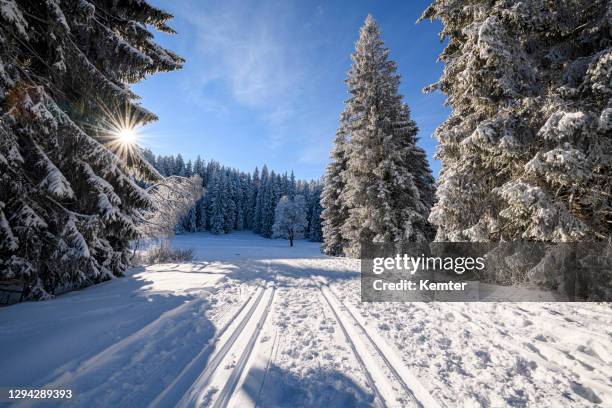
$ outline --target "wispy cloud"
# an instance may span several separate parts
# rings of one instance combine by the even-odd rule
[[[192,65],[199,70],[187,86],[191,97],[204,108],[224,112],[222,99],[230,99],[231,104],[236,103],[258,112],[262,120],[267,121],[271,127],[278,131],[293,116],[295,103],[300,93],[300,83],[304,76],[305,65],[299,51],[291,46],[292,32],[288,23],[291,19],[291,9],[284,6],[280,7],[278,2],[271,4],[265,1],[248,3],[241,1],[230,0],[210,2],[203,7],[186,7],[181,10],[181,17],[190,24],[194,32],[195,50],[199,60]]]

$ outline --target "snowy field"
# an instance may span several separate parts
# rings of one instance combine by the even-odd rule
[[[612,406],[612,308],[606,304],[500,303],[413,303],[363,304],[359,302],[359,261],[321,256],[317,244],[300,241],[291,249],[285,240],[268,240],[250,233],[234,233],[224,236],[189,234],[174,238],[174,246],[195,249],[195,262],[134,268],[127,277],[67,294],[48,302],[19,304],[0,309],[0,386],[33,388],[40,387],[72,389],[76,396],[69,406],[139,407],[144,406],[279,407],[320,406],[330,407],[391,406],[559,407]]]

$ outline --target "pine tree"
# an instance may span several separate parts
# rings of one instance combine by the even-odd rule
[[[209,195],[205,194],[196,204],[196,219],[197,231],[204,231],[208,228],[207,221],[207,212],[208,214],[207,204]]]
[[[193,165],[193,169],[192,171],[194,175],[198,175],[202,178],[204,186],[206,186],[206,180],[204,176],[204,164],[200,156],[201,155],[198,155]]]
[[[379,27],[370,14],[360,32],[353,57],[353,64],[347,80],[350,96],[341,120],[339,138],[346,134],[349,143],[345,143],[341,153],[346,161],[346,168],[340,176],[344,185],[339,197],[341,204],[347,206],[348,216],[340,228],[342,239],[347,242],[342,251],[351,256],[360,256],[360,241],[398,243],[406,241],[426,241],[431,238],[432,229],[427,220],[431,204],[433,178],[423,150],[416,145],[418,130],[414,121],[410,119],[410,111],[398,93],[400,78],[396,71],[396,64],[389,59],[389,51],[382,42]],[[325,213],[326,229],[334,229]],[[328,201],[327,194],[324,203],[327,209]],[[335,239],[330,245],[337,244]]]
[[[312,196],[310,200],[310,206],[308,232],[308,239],[313,242],[322,242],[323,238],[322,233],[321,216],[322,212],[321,201],[321,186],[317,185],[312,192]]]
[[[185,177],[190,177],[194,174],[193,171],[193,167],[192,162],[190,159],[185,165]]]
[[[143,158],[138,149],[133,149],[126,157],[110,143],[111,129],[106,129],[115,115],[128,115],[142,124],[156,117],[138,105],[129,85],[159,71],[180,69],[182,59],[156,44],[148,27],[172,33],[166,23],[172,16],[142,1],[105,4],[103,10],[88,2],[6,0],[0,7],[0,159],[0,280],[18,281],[24,288],[24,298],[46,298],[60,286],[66,288],[83,286],[121,275],[129,265],[129,241],[139,236],[133,216],[153,204],[148,196],[132,179],[132,174],[155,181],[159,175]]]
[[[445,0],[436,2],[426,10],[422,18],[439,19],[445,24],[441,36],[449,41],[440,58],[446,65],[442,78],[427,89],[444,91],[453,110],[451,116],[435,131],[440,143],[437,157],[443,162],[436,202],[430,220],[438,226],[437,240],[508,241],[522,239],[549,241],[572,241],[584,239],[604,239],[612,233],[610,191],[612,143],[610,136],[612,127],[611,83],[612,73],[612,9],[609,1],[583,0],[540,3],[495,1],[469,3]]]
[[[337,132],[336,137],[331,155],[331,160],[327,168],[324,180],[324,188],[321,197],[321,206],[323,209],[321,216],[322,233],[323,241],[322,249],[325,254],[336,256],[342,255],[346,242],[342,235],[341,230],[342,226],[348,218],[348,209],[345,204],[339,197],[344,189],[345,184],[343,175],[347,167],[347,156],[346,152],[347,144],[346,135],[342,129]]]
[[[189,211],[187,215],[184,220],[184,231],[189,232],[195,232],[197,231],[196,218],[196,208],[194,205]]]
[[[249,224],[248,228],[255,231],[255,219],[256,209],[257,197],[260,187],[259,169],[256,167],[253,173],[251,180],[249,192],[248,205],[249,210],[248,214]]]
[[[292,248],[295,239],[303,238],[303,234],[307,224],[305,208],[305,202],[304,197],[300,195],[296,195],[293,199],[286,195],[284,195],[275,206],[275,210],[274,223],[272,227],[273,237],[281,237],[289,240],[290,245]]]
[[[260,234],[262,231],[262,215],[263,209],[265,205],[265,199],[269,186],[268,179],[269,175],[267,166],[265,164],[262,169],[261,176],[260,186],[257,190],[257,193],[255,206],[253,220],[253,232]]]
[[[179,153],[175,159],[173,160],[174,166],[174,167],[171,174],[176,175],[183,177],[187,176],[186,175],[186,172],[185,163],[181,154]]]
[[[210,231],[214,234],[219,234],[224,232],[224,211],[223,192],[224,187],[222,181],[222,177],[220,173],[217,173],[211,181],[211,184],[209,190],[208,220]]]
[[[293,171],[292,169],[291,174],[289,180],[289,186],[288,184],[287,194],[291,200],[295,196],[297,187],[296,184],[296,179]]]

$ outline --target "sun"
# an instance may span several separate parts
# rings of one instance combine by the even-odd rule
[[[136,127],[122,127],[116,130],[116,136],[119,142],[124,145],[128,146],[132,146],[137,144],[138,140],[138,133]]]
[[[140,143],[146,138],[143,132],[143,113],[135,109],[129,104],[122,106],[118,106],[112,109],[107,107],[104,103],[100,101],[100,108],[102,112],[99,124],[94,126],[90,126],[92,130],[98,133],[103,144],[107,147],[120,159],[129,164],[134,162],[138,157],[140,153]]]

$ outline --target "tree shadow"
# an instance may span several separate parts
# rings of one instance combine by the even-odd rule
[[[0,372],[0,385],[16,387],[42,387],[53,383],[55,388],[73,389],[76,398],[69,403],[78,406],[101,406],[109,402],[114,406],[138,406],[151,401],[200,354],[196,367],[205,366],[212,348],[207,346],[217,330],[206,314],[211,308],[207,293],[191,294],[156,289],[154,280],[138,275],[144,268],[133,268],[124,279],[117,279],[68,293],[46,302],[25,302],[0,310],[0,331],[7,334],[0,337],[0,359],[4,368]]]
[[[322,282],[328,283],[358,279],[361,274],[350,269],[326,269],[319,266],[313,267],[308,265],[292,263],[285,259],[251,261],[247,266],[241,267],[231,270],[225,277],[237,280],[243,283],[253,284],[270,282],[275,284],[278,287],[290,287],[301,286],[299,287],[317,286]]]
[[[340,371],[334,370],[317,369],[309,372],[304,376],[299,376],[295,373],[285,370],[278,366],[273,364],[266,370],[254,367],[250,370],[244,382],[242,389],[252,401],[256,402],[258,407],[323,407],[330,408],[353,407],[370,407],[374,405],[374,395],[364,389]]]

